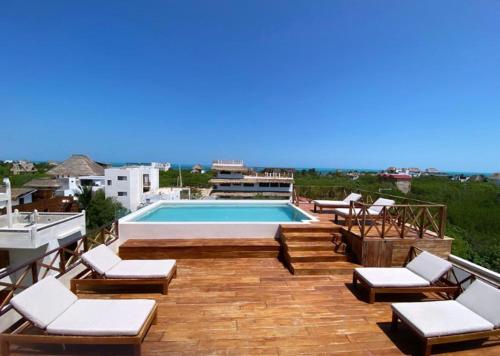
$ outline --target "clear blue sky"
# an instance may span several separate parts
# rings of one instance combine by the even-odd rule
[[[500,170],[500,1],[419,1],[272,1],[3,1],[0,7],[0,159],[63,159],[72,153],[85,153],[100,161],[136,161],[209,162],[213,159],[245,159],[249,164],[310,167],[383,168],[390,165],[486,172]]]

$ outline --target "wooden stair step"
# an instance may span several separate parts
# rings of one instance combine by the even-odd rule
[[[307,232],[305,231],[312,232],[341,232],[341,226],[331,223],[319,223],[317,224],[297,224],[287,225],[285,224],[281,225],[281,233],[290,232]]]
[[[292,272],[297,275],[315,275],[338,274],[352,274],[353,270],[360,265],[350,262],[338,261],[340,262],[319,262],[297,263],[292,263],[291,266]]]
[[[331,239],[337,236],[340,236],[341,234],[329,232],[286,232],[282,234],[282,237],[286,239],[287,240],[298,240],[305,239],[306,241],[318,239],[319,240],[326,240]]]
[[[346,261],[349,259],[346,255],[330,251],[287,251],[286,257],[289,261],[293,263],[298,262],[296,263],[305,262],[327,262]]]
[[[286,250],[291,251],[333,251],[336,246],[330,241],[286,241],[285,244]]]

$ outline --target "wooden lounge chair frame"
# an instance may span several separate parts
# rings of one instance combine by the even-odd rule
[[[465,341],[486,339],[490,337],[500,337],[500,329],[488,330],[490,331],[472,332],[466,333],[432,337],[425,337],[419,334],[414,327],[404,321],[398,313],[393,310],[392,318],[391,329],[395,331],[398,327],[398,321],[401,320],[401,322],[408,326],[411,331],[416,334],[423,343],[424,347],[423,354],[427,356],[431,355],[432,345],[451,343]]]
[[[105,345],[133,345],[134,355],[141,355],[141,345],[150,327],[157,322],[157,305],[155,305],[146,319],[138,334],[133,336],[85,336],[48,334],[42,329],[36,327],[29,321],[25,319],[21,319],[21,325],[19,326],[10,333],[4,333],[0,334],[1,355],[6,356],[10,354],[10,344],[56,344]],[[39,330],[43,331],[44,334],[22,334],[30,326]]]
[[[452,269],[447,272],[437,281],[429,286],[415,287],[375,287],[370,285],[366,279],[355,270],[353,273],[353,284],[356,288],[358,280],[364,288],[368,290],[368,301],[371,305],[375,302],[376,294],[411,294],[431,292],[438,293],[444,293],[447,298],[454,299],[462,290],[460,283],[453,283],[444,277],[449,273],[451,273],[456,281],[458,281],[452,267]],[[405,265],[417,256],[416,251],[423,251],[420,249],[413,246],[410,250],[410,256],[405,264]]]
[[[77,294],[79,290],[85,290],[102,287],[111,286],[129,286],[133,285],[137,286],[144,285],[159,285],[164,295],[168,294],[168,287],[172,279],[177,277],[177,265],[174,266],[168,275],[164,278],[108,278],[98,273],[93,269],[82,261],[82,262],[87,268],[76,276],[70,282],[70,289],[73,293]]]

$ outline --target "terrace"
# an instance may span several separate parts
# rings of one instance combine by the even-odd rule
[[[500,285],[500,275],[450,255],[451,240],[444,235],[443,206],[423,202],[399,201],[394,208],[382,214],[383,219],[369,223],[360,216],[334,225],[331,212],[315,214],[321,221],[287,231],[287,226],[283,225],[278,239],[221,239],[210,242],[198,239],[170,240],[150,240],[130,239],[118,248],[121,258],[177,258],[177,278],[170,283],[167,296],[160,294],[157,290],[144,287],[107,290],[102,294],[98,292],[81,292],[79,296],[85,298],[154,298],[158,303],[158,323],[151,327],[142,346],[142,354],[320,354],[324,353],[385,354],[415,354],[421,352],[421,345],[409,329],[403,328],[397,332],[391,331],[391,303],[403,301],[422,301],[443,299],[441,295],[433,293],[409,295],[385,295],[377,298],[376,304],[367,304],[364,290],[354,290],[352,283],[352,268],[361,265],[402,265],[412,245],[417,246],[449,258],[454,264],[457,281],[467,284],[470,276],[474,275],[493,284]],[[96,242],[116,244],[118,238],[115,227],[103,229],[97,236],[80,238],[71,250],[73,256],[65,265],[48,268],[34,261],[24,267],[26,271],[49,269],[64,279],[79,271],[81,249],[88,249]],[[58,346],[12,346],[13,354],[127,354],[132,351],[126,346]],[[500,338],[494,337],[482,343],[465,342],[433,347],[433,353],[465,355],[478,354],[495,355],[500,353]],[[296,195],[296,204],[314,214],[309,192]],[[366,194],[357,206],[362,208],[376,196]],[[333,263],[336,268],[323,270],[317,266],[323,263]],[[12,312],[6,298],[0,313]],[[312,268],[293,268],[299,264],[313,264]],[[9,287],[14,291],[22,286],[22,281]],[[329,243],[327,251],[310,247],[321,246]],[[375,259],[366,257],[373,255],[386,257]],[[329,198],[340,196],[343,192],[339,191]],[[325,251],[333,255],[324,256]]]

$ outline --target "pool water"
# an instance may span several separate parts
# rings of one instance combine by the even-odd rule
[[[148,222],[297,222],[305,220],[310,220],[310,218],[292,206],[287,204],[212,204],[208,203],[195,205],[183,204],[170,204],[156,208],[150,212],[135,219],[135,221]]]

